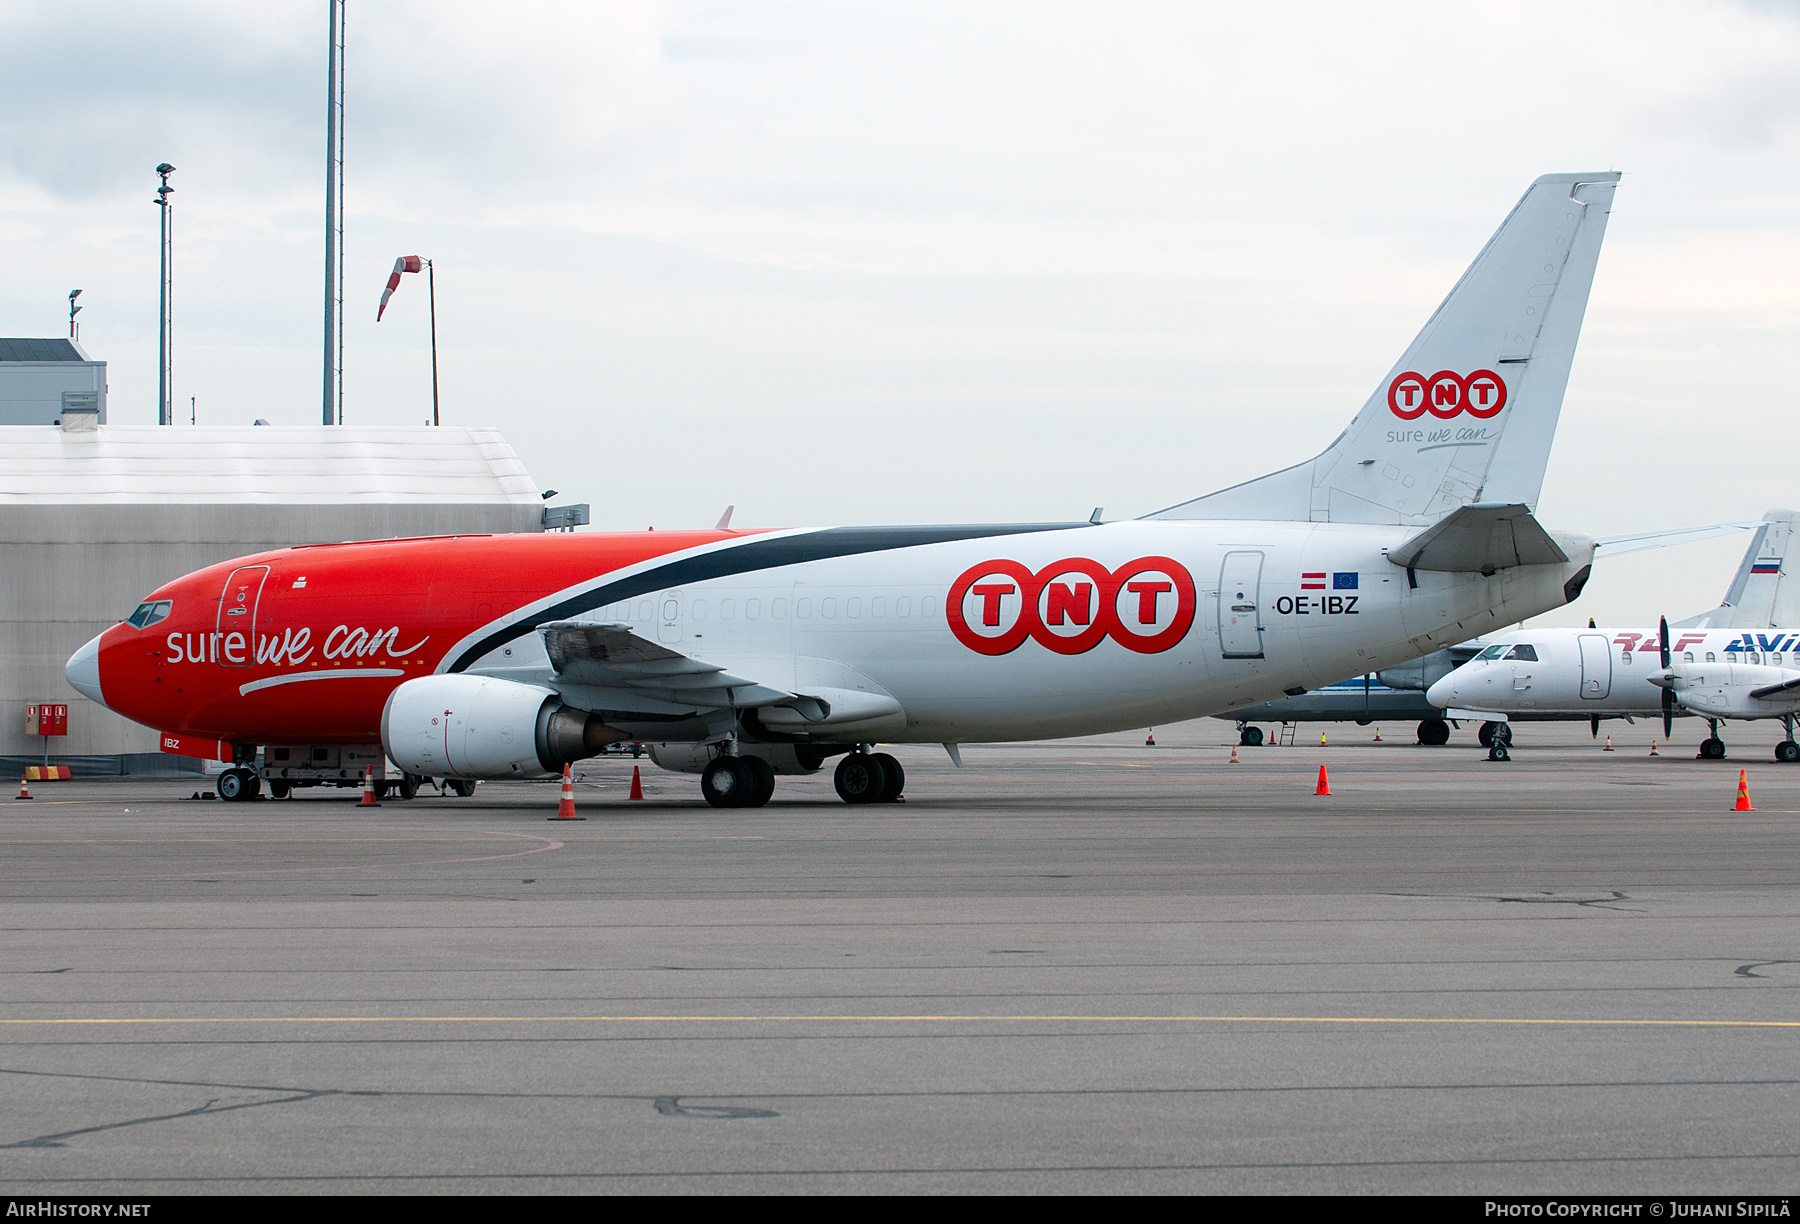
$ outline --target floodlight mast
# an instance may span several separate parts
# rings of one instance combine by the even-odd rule
[[[342,424],[343,319],[342,314],[343,286],[342,250],[343,224],[343,149],[345,0],[329,0],[330,16],[329,25],[325,255],[323,424]]]
[[[171,202],[168,197],[173,190],[167,179],[177,168],[163,161],[155,169],[161,180],[154,203],[158,205],[161,215],[161,266],[159,296],[159,425],[173,424],[171,394],[172,390],[171,367]]]

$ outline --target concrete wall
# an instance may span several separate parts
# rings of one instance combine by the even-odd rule
[[[129,614],[146,594],[165,582],[207,565],[266,550],[301,544],[448,534],[534,532],[540,529],[539,507],[502,504],[402,505],[29,505],[0,507],[0,757],[38,757],[44,741],[24,733],[24,706],[46,700],[70,705],[70,735],[51,744],[51,759],[156,753],[157,734],[101,708],[70,689],[63,674],[66,660],[82,645]]]

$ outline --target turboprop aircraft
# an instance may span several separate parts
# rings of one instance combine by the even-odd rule
[[[1545,628],[1520,630],[1497,636],[1474,658],[1431,686],[1426,695],[1435,706],[1452,709],[1452,716],[1587,715],[1596,734],[1601,718],[1662,715],[1666,739],[1676,710],[1708,719],[1710,729],[1698,752],[1702,758],[1723,759],[1727,749],[1718,731],[1721,719],[1783,718],[1788,734],[1774,751],[1778,761],[1800,761],[1800,745],[1794,738],[1794,720],[1800,706],[1800,586],[1785,583],[1785,564],[1800,518],[1796,511],[1770,510],[1758,525],[1722,605],[1670,626],[1665,618],[1657,629]]]
[[[79,692],[161,732],[166,749],[231,758],[220,794],[254,796],[271,761],[345,745],[378,746],[409,778],[524,778],[552,772],[620,741],[647,741],[662,767],[699,773],[703,795],[717,807],[764,804],[778,774],[810,774],[834,755],[837,793],[851,803],[897,799],[905,774],[877,742],[962,743],[1080,735],[1185,720],[1292,694],[1420,656],[1567,603],[1588,579],[1593,539],[1545,530],[1533,516],[1618,176],[1611,172],[1538,178],[1337,439],[1313,460],[1132,521],[958,526],[682,531],[445,538],[299,547],[245,557],[175,579],[71,658],[66,673]]]

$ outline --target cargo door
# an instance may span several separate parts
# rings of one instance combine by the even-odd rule
[[[1581,668],[1580,697],[1585,700],[1600,700],[1609,696],[1612,674],[1612,657],[1609,640],[1606,636],[1597,634],[1584,634],[1579,637]]]
[[[257,612],[263,587],[270,572],[268,566],[248,566],[233,570],[225,583],[216,620],[217,641],[216,660],[222,666],[247,667],[254,661]]]
[[[1260,551],[1235,551],[1226,554],[1222,568],[1219,592],[1219,629],[1223,658],[1263,658],[1260,615],[1260,577],[1265,555]]]

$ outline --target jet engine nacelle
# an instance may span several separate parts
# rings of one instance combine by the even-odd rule
[[[388,757],[407,772],[431,777],[478,778],[524,778],[559,772],[564,764],[597,755],[606,744],[630,738],[590,713],[566,706],[550,688],[461,673],[416,678],[399,685],[388,698],[381,719],[381,740]]]
[[[848,746],[797,744],[752,744],[740,742],[738,751],[740,756],[757,756],[768,762],[777,774],[804,775],[816,772],[828,757],[846,752]],[[649,745],[651,759],[660,768],[674,772],[700,774],[719,753],[719,744],[663,743]]]

